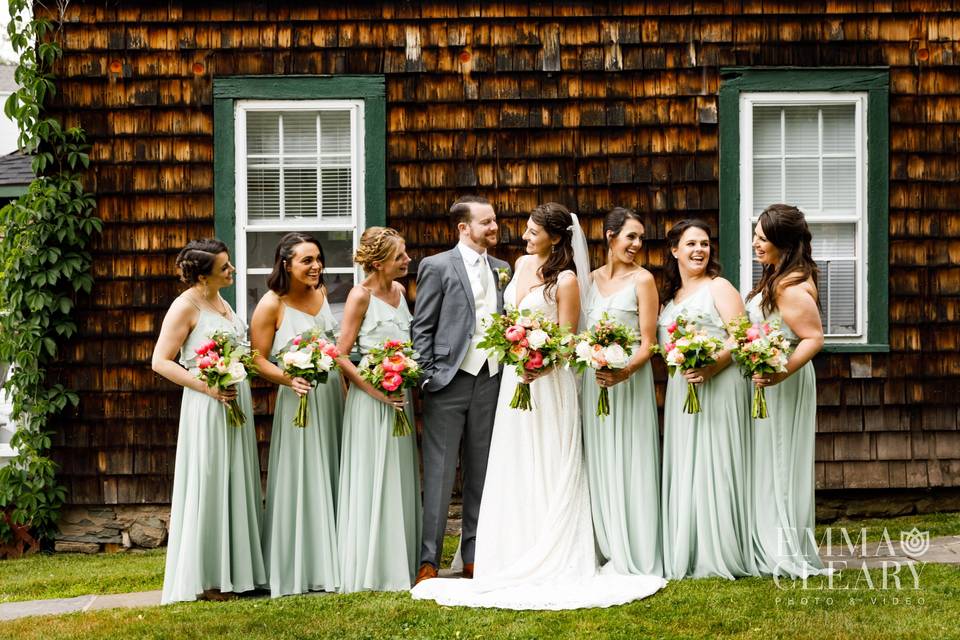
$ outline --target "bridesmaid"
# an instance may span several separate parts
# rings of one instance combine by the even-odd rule
[[[339,466],[339,440],[343,401],[339,375],[333,372],[326,383],[314,388],[302,377],[291,378],[263,354],[269,354],[273,359],[296,335],[315,328],[334,333],[337,329],[323,284],[323,251],[318,241],[310,235],[294,232],[282,237],[276,250],[273,270],[267,282],[269,289],[258,304],[252,318],[251,335],[254,348],[259,352],[257,363],[262,377],[279,386],[271,435],[263,548],[268,567],[270,589],[273,597],[315,591],[336,591],[339,587],[339,568],[336,548],[335,505]],[[308,396],[308,422],[303,429],[292,425],[301,395]]]
[[[756,257],[763,267],[762,278],[747,297],[747,308],[752,322],[777,321],[794,346],[785,372],[754,377],[753,383],[766,389],[770,417],[754,421],[754,505],[756,522],[753,534],[753,549],[759,570],[764,575],[803,577],[823,572],[814,537],[814,460],[816,417],[815,373],[811,359],[823,346],[823,332],[818,306],[817,267],[812,257],[811,235],[803,214],[794,206],[774,203],[762,213],[754,230],[753,245]]]
[[[668,381],[664,410],[664,430],[662,508],[664,569],[666,578],[718,576],[730,579],[756,574],[750,543],[752,521],[751,508],[750,455],[752,451],[749,383],[731,363],[730,350],[723,350],[714,365],[672,376]],[[663,299],[667,301],[658,320],[661,344],[666,342],[667,328],[681,314],[714,337],[726,339],[725,324],[745,312],[739,293],[729,282],[719,276],[720,268],[711,248],[709,225],[700,220],[683,220],[666,234],[672,257],[666,261]],[[696,415],[683,412],[687,382],[697,384],[702,411]]]
[[[587,329],[599,321],[605,312],[610,318],[634,329],[640,338],[625,369],[595,372],[588,371],[583,380],[582,397],[583,434],[594,527],[602,562],[610,562],[618,574],[663,575],[660,538],[659,491],[659,433],[656,399],[650,360],[652,347],[656,342],[658,296],[653,275],[637,264],[644,235],[642,218],[635,211],[615,207],[604,219],[604,231],[608,246],[607,264],[593,272],[586,300]],[[605,418],[597,418],[595,410],[599,394],[599,385],[609,388],[611,414]]]
[[[225,244],[213,238],[189,242],[175,260],[183,282],[191,286],[173,302],[165,317],[152,358],[152,370],[184,388],[180,417],[162,603],[202,599],[227,599],[232,593],[249,591],[266,584],[266,573],[261,552],[261,481],[249,383],[244,381],[225,391],[211,389],[188,370],[196,365],[196,349],[216,331],[228,332],[245,342],[245,326],[218,291],[232,284],[234,271]],[[247,420],[243,427],[227,426],[225,403],[237,398]]]
[[[388,397],[363,380],[347,357],[340,357],[343,375],[350,381],[344,416],[337,521],[342,592],[409,590],[417,568],[421,520],[418,453],[414,433],[399,438],[392,435],[395,408],[405,408],[413,422],[409,391],[404,398]],[[339,347],[342,354],[349,354],[356,343],[362,355],[391,339],[409,341],[411,316],[404,297],[404,289],[395,279],[406,275],[410,260],[406,253],[404,240],[394,229],[371,226],[363,234],[354,259],[368,276],[350,291],[345,308]]]

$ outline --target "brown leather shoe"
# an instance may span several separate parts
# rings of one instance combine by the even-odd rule
[[[432,564],[425,562],[420,565],[414,584],[419,584],[421,581],[429,579],[436,578],[438,574],[437,569]]]
[[[468,579],[472,579],[474,575],[474,563],[465,563],[463,567],[462,577]]]

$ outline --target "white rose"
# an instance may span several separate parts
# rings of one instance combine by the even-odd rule
[[[225,360],[221,359],[216,362],[214,366],[215,370],[220,374],[227,373],[228,369]]]
[[[244,365],[238,360],[230,364],[227,371],[230,377],[230,385],[234,385],[246,379],[247,375]]]
[[[592,356],[592,350],[590,344],[585,341],[580,341],[575,348],[575,352],[578,360],[585,363],[590,363]]]
[[[685,356],[678,349],[674,349],[668,353],[667,358],[667,364],[674,366],[681,366],[685,360]]]
[[[326,354],[322,354],[319,359],[317,364],[320,371],[324,371],[329,372],[334,364],[334,360]]]
[[[536,329],[528,333],[527,338],[530,348],[537,350],[539,349],[548,341],[549,337],[547,333],[540,329]]]
[[[627,364],[629,359],[625,350],[618,344],[611,344],[604,349],[604,356],[607,362],[607,367],[613,369],[623,369]]]
[[[675,344],[677,348],[685,348],[691,346],[691,341],[688,337],[684,337],[677,340]]]
[[[308,369],[312,368],[311,357],[310,353],[306,351],[288,351],[283,356],[283,362],[286,367],[292,366],[301,369]]]

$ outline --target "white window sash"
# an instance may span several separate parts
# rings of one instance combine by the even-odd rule
[[[857,185],[855,211],[844,210],[822,213],[823,188],[820,192],[820,211],[803,211],[809,223],[856,223],[856,257],[857,273],[856,328],[854,334],[825,334],[825,342],[829,344],[855,344],[867,342],[867,300],[868,292],[866,275],[869,269],[866,241],[868,231],[866,178],[868,161],[866,133],[867,96],[865,92],[745,92],[740,95],[739,109],[740,131],[740,263],[739,267],[741,290],[745,293],[751,289],[753,256],[752,243],[753,230],[758,219],[753,210],[753,109],[754,105],[771,106],[821,106],[827,104],[855,104],[855,154],[784,155],[785,129],[781,123],[781,154],[759,156],[755,159],[830,158],[862,158],[855,164]],[[781,174],[781,189],[786,190],[786,176]],[[821,129],[819,138],[822,152],[822,118],[818,125]],[[821,166],[820,185],[824,181]],[[814,255],[814,259],[827,257]]]
[[[236,224],[235,231],[236,301],[236,312],[245,319],[248,315],[246,291],[249,277],[269,274],[271,269],[247,267],[248,234],[256,232],[274,232],[297,231],[309,232],[348,231],[352,233],[352,245],[355,250],[365,226],[365,213],[364,110],[364,100],[321,99],[316,100],[236,100],[234,115]],[[248,220],[247,178],[248,164],[250,159],[264,161],[250,165],[254,168],[310,168],[317,168],[317,206],[322,207],[320,168],[338,168],[349,167],[351,171],[351,216],[319,216],[315,218],[294,218],[278,220]],[[282,150],[283,138],[282,123],[280,133],[280,153],[247,155],[246,133],[246,115],[253,111],[283,112],[302,111],[345,111],[350,112],[350,153],[320,153],[320,135],[318,135],[316,153],[284,154]],[[359,282],[362,275],[358,268],[330,267],[323,271],[332,274],[353,274],[354,283]],[[280,211],[283,216],[284,194],[284,172],[280,171],[279,187]],[[282,155],[284,159],[317,159],[312,163],[283,164],[277,157]]]

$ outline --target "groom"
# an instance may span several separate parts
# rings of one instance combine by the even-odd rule
[[[461,553],[464,564],[463,576],[472,579],[477,523],[500,381],[497,362],[476,347],[483,336],[482,322],[492,314],[503,312],[502,280],[507,281],[510,265],[487,254],[498,242],[498,229],[494,209],[484,197],[464,196],[451,205],[450,213],[459,233],[459,243],[451,250],[423,259],[418,268],[416,303],[412,327],[414,348],[420,354],[423,371],[423,521],[420,566],[415,582],[436,577],[458,460],[462,463],[463,503]]]

